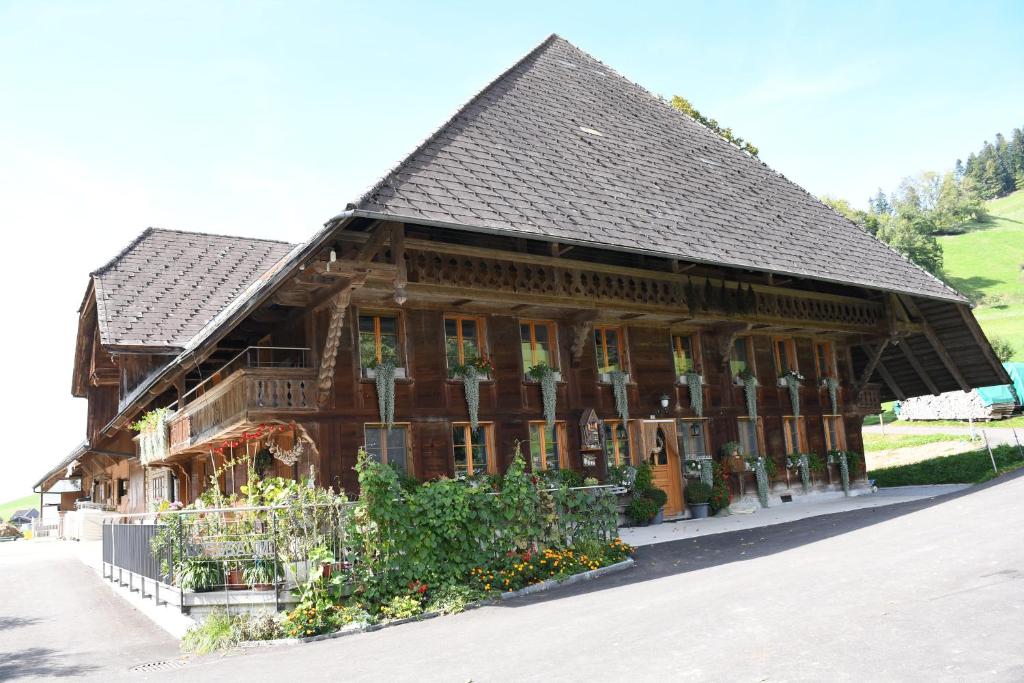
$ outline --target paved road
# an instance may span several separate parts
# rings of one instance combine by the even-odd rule
[[[444,618],[331,641],[197,661],[176,674],[197,681],[307,679],[413,681],[707,680],[752,681],[807,680],[969,680],[1024,681],[1024,561],[1024,475],[937,499],[805,519],[793,523],[650,546],[640,550],[638,568],[585,585]]]
[[[126,675],[130,666],[164,658],[175,658],[178,652],[178,643],[104,585],[93,570],[79,561],[72,546],[59,542],[17,542],[0,543],[0,681],[65,677],[114,678]]]

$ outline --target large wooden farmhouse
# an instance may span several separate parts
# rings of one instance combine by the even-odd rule
[[[775,489],[789,487],[784,461],[791,454],[861,449],[861,420],[886,400],[1009,382],[963,296],[896,253],[777,173],[558,36],[553,35],[486,87],[380,182],[301,245],[149,229],[92,277],[81,310],[72,392],[89,400],[87,440],[38,484],[42,491],[71,476],[83,479],[79,498],[126,511],[142,511],[161,499],[191,501],[207,486],[209,475],[239,455],[270,451],[269,471],[296,477],[314,467],[321,484],[356,490],[354,464],[359,447],[420,479],[502,472],[519,442],[533,469],[571,468],[602,479],[611,466],[648,460],[669,496],[666,515],[681,513],[687,461],[721,456],[723,446],[776,461]],[[228,493],[245,483],[244,463],[219,479]],[[554,381],[554,420],[546,418],[542,385]],[[393,410],[378,394],[393,376]],[[152,417],[140,436],[130,426],[148,412]],[[732,471],[732,485],[738,493],[745,473]],[[836,482],[834,469],[821,475],[821,486]]]

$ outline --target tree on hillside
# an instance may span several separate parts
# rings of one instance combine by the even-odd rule
[[[1024,130],[1017,128],[1012,130],[1008,140],[1000,133],[996,134],[994,144],[985,141],[977,154],[970,154],[963,168],[964,178],[973,180],[980,199],[991,199],[1004,196],[1024,186]]]
[[[934,235],[935,227],[931,214],[916,209],[908,208],[896,215],[884,217],[877,233],[878,238],[915,263],[937,276],[941,276],[943,263],[943,254],[941,245]]]
[[[757,158],[759,152],[758,148],[732,132],[731,128],[722,128],[717,120],[705,117],[684,97],[676,95],[671,98],[670,105],[713,131],[726,140]]]
[[[998,360],[1003,363],[1009,362],[1014,357],[1015,349],[1011,343],[1005,339],[997,336],[988,338]]]
[[[879,216],[874,213],[853,208],[847,200],[839,198],[824,196],[821,201],[838,213],[842,215],[858,225],[874,236],[877,232],[880,224]]]

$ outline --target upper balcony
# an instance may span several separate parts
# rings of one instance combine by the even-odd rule
[[[287,347],[250,347],[242,352],[210,377],[183,396],[176,413],[169,420],[169,456],[192,450],[215,438],[228,438],[247,429],[254,423],[278,420],[293,414],[312,412],[316,409],[316,369],[309,363],[310,349]]]

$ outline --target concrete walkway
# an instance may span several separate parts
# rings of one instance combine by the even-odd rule
[[[630,527],[620,529],[620,537],[626,542],[635,546],[642,546],[787,523],[806,518],[922,500],[962,490],[969,485],[950,485],[900,487],[880,490],[873,495],[864,490],[862,495],[846,497],[840,492],[814,493],[807,496],[796,496],[794,503],[777,503],[766,509],[760,509],[748,514],[732,514],[727,516],[702,519],[687,519],[644,527]]]
[[[84,677],[108,680],[130,675],[128,669],[135,665],[179,657],[178,642],[133,608],[101,581],[95,571],[81,562],[73,542],[41,540],[0,543],[0,680],[30,680],[59,677]]]

